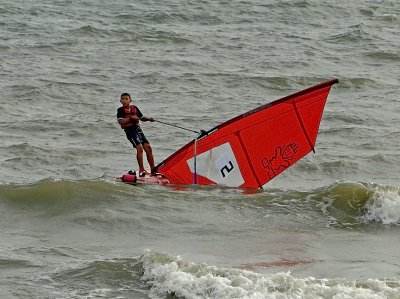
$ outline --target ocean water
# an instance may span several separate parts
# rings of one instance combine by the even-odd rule
[[[400,156],[399,151],[400,115],[400,2],[387,0],[335,1],[322,0],[168,1],[1,0],[0,9],[0,298],[389,298],[400,298]],[[196,130],[207,129],[260,105],[333,78],[341,81],[332,88],[322,120],[315,153],[309,155],[260,190],[196,186],[125,185],[115,180],[119,175],[136,166],[135,153],[115,120],[121,92],[129,92],[144,114],[162,121]],[[143,128],[153,147],[156,161],[160,162],[194,137],[192,133],[158,123],[144,123]]]

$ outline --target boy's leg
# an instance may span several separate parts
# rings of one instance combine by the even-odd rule
[[[154,167],[154,159],[152,151],[152,149],[149,143],[145,143],[144,145],[143,143],[143,148],[146,153],[147,160],[151,169],[152,171]]]
[[[137,153],[137,160],[139,168],[139,173],[143,172],[144,171],[143,156],[143,148],[142,144],[138,144],[136,147]]]

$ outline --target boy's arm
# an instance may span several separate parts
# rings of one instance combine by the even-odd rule
[[[137,115],[140,121],[146,122],[149,121],[154,122],[154,119],[153,118],[144,116],[143,114],[138,107],[136,107]]]
[[[117,111],[117,120],[118,122],[121,126],[126,124],[130,122],[130,118],[124,118],[124,114],[122,109],[120,108],[118,108]]]
[[[151,121],[152,122],[156,121],[151,117],[141,116],[139,119],[144,122]]]
[[[124,125],[131,122],[131,119],[129,118],[118,118],[118,122],[120,125]]]

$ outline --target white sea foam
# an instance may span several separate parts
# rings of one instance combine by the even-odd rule
[[[274,274],[262,274],[240,269],[230,268],[221,268],[185,261],[180,258],[173,258],[164,254],[148,252],[142,257],[144,272],[142,279],[148,284],[151,289],[150,294],[151,298],[163,298],[167,294],[173,294],[180,298],[196,299],[201,298],[249,298],[253,299],[264,298],[371,298],[400,298],[400,281],[367,280],[360,282],[341,279],[318,279],[311,277],[302,278],[293,276],[290,272],[282,272]]]
[[[367,223],[376,222],[388,225],[396,224],[400,224],[400,189],[391,187],[374,187],[373,193],[371,197],[367,202],[365,206],[365,212],[362,218],[362,222]]]

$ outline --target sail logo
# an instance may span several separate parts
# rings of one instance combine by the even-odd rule
[[[229,142],[213,148],[201,154],[196,157],[196,172],[197,174],[207,178],[215,183],[231,187],[238,187],[244,183],[244,180],[242,175],[232,148]],[[193,174],[194,172],[194,158],[192,158],[187,160],[188,165]]]
[[[267,170],[267,174],[270,180],[278,174],[283,171],[291,165],[293,164],[295,155],[298,151],[299,147],[297,143],[288,144],[276,147],[273,156],[268,158],[266,157],[261,160],[262,166]]]
[[[221,173],[224,178],[226,176],[225,171],[229,174],[234,168],[232,161],[227,162],[229,163],[229,167],[228,165],[224,165],[220,170]]]

